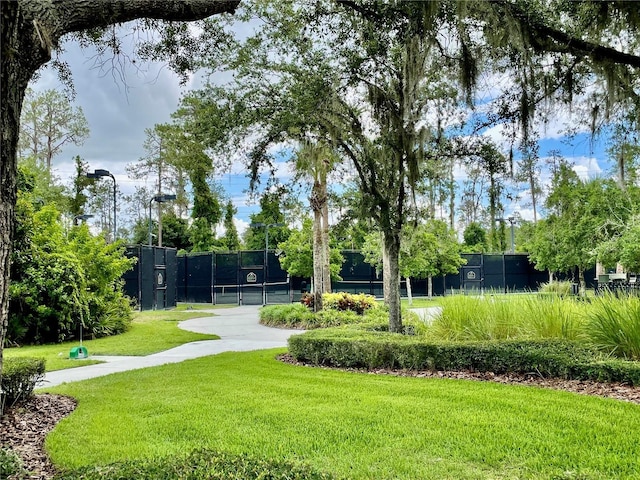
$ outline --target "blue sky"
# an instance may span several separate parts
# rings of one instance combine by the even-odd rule
[[[133,192],[136,182],[128,178],[125,172],[126,165],[135,162],[145,155],[143,144],[145,137],[144,131],[158,123],[169,122],[171,113],[177,108],[181,96],[188,90],[200,86],[197,77],[183,86],[172,72],[160,64],[145,64],[142,71],[125,66],[123,79],[118,72],[96,68],[91,51],[84,51],[74,43],[67,43],[61,59],[69,64],[73,77],[76,94],[74,105],[81,107],[89,123],[90,136],[83,146],[68,146],[54,161],[55,172],[66,183],[73,173],[72,157],[79,155],[87,161],[91,169],[100,168],[108,169],[115,175],[120,192],[127,194]],[[556,127],[550,126],[540,132],[540,157],[546,157],[551,150],[558,150],[566,158],[576,164],[576,170],[583,175],[592,177],[605,174],[609,168],[605,152],[605,141],[599,138],[591,142],[589,134],[581,133],[569,144]],[[255,203],[249,203],[246,191],[248,182],[243,166],[235,163],[229,172],[220,176],[219,180],[238,210],[236,223],[241,232],[249,223],[249,215],[257,210]],[[62,88],[55,72],[45,69],[31,87],[37,90]],[[506,206],[505,214],[510,215],[516,211],[526,218],[532,217],[526,206],[515,203]],[[502,138],[498,127],[485,133],[500,143]],[[561,125],[571,120],[564,114],[559,113],[553,124]],[[286,167],[282,166],[279,170],[281,180],[285,181],[289,174]]]

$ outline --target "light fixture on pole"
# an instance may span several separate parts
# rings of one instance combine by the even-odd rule
[[[115,243],[117,233],[116,220],[116,213],[117,211],[116,204],[117,184],[114,175],[107,170],[103,169],[95,169],[94,172],[90,172],[86,173],[87,178],[93,179],[97,179],[103,177],[110,177],[113,181],[113,240]]]
[[[510,236],[511,234],[510,243],[510,247],[511,253],[515,253],[515,249],[514,230],[514,226],[517,221],[517,217],[511,216],[506,219],[509,221],[510,225]]]
[[[148,218],[148,245],[152,247],[152,214],[151,212],[152,202],[164,203],[170,201],[176,200],[176,195],[170,194],[159,194],[152,197],[149,201],[148,207],[149,211]]]
[[[78,222],[86,222],[86,220],[87,220],[94,217],[94,215],[90,214],[79,214],[81,215],[76,215],[73,220],[73,221],[74,226],[76,226],[80,223]]]

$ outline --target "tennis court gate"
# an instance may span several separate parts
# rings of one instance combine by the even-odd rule
[[[125,253],[127,257],[137,259],[132,269],[123,275],[125,294],[131,298],[135,306],[140,310],[150,310],[170,308],[176,306],[177,250],[173,248],[139,245],[126,247]]]
[[[292,278],[281,268],[280,263],[274,251],[242,251],[227,253],[216,253],[210,252],[177,256],[177,301],[192,303],[230,304],[243,305],[260,305],[289,303],[300,299],[301,293],[302,279]]]

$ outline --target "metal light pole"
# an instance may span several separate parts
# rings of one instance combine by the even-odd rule
[[[117,185],[115,177],[108,170],[100,169],[95,169],[93,173],[87,173],[86,176],[92,179],[97,179],[103,177],[110,177],[113,181],[113,242],[115,242],[117,234],[116,219],[116,211],[117,213],[116,203]]]
[[[149,211],[148,220],[148,245],[152,247],[152,202],[164,203],[170,201],[176,200],[176,195],[170,194],[159,194],[152,197],[149,201],[148,207]]]

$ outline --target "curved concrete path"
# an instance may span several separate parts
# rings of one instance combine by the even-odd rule
[[[48,372],[39,387],[47,387],[59,385],[63,383],[84,380],[119,372],[167,364],[229,351],[245,351],[285,347],[289,337],[302,331],[266,327],[259,324],[259,306],[241,306],[232,308],[210,310],[215,316],[192,319],[179,323],[180,328],[198,333],[215,334],[222,337],[218,340],[211,340],[192,342],[161,352],[146,356],[90,356],[90,358],[104,361],[104,363],[56,371]]]
[[[197,333],[214,334],[222,337],[218,340],[197,341],[181,345],[172,349],[145,356],[90,356],[90,358],[103,361],[104,363],[49,372],[38,387],[48,387],[70,382],[79,381],[125,371],[179,362],[189,359],[218,354],[229,351],[246,351],[285,347],[289,336],[304,332],[300,330],[284,329],[266,327],[259,324],[259,306],[242,306],[225,309],[213,309],[209,311],[215,315],[188,320],[179,323],[179,328]],[[415,310],[423,321],[430,322],[440,311],[439,306]]]

